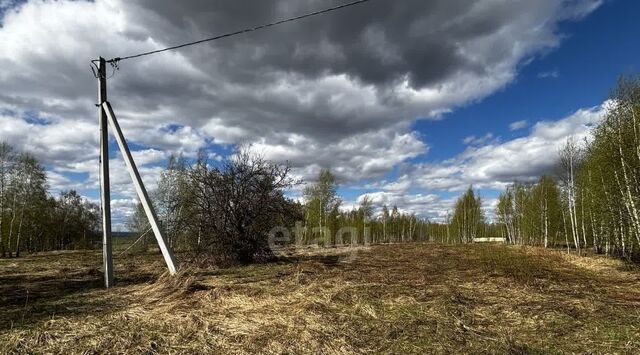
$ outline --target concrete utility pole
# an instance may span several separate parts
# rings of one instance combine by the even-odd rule
[[[162,234],[156,213],[141,178],[124,135],[107,99],[107,63],[101,56],[100,59],[93,62],[98,62],[98,116],[100,120],[100,192],[102,208],[102,255],[104,267],[104,285],[108,288],[113,286],[113,258],[111,234],[111,199],[109,183],[109,124],[114,131],[119,147],[134,185],[150,224],[170,273],[174,275],[177,270],[177,265],[172,252]]]
[[[100,56],[97,75],[99,83],[98,99],[100,131],[100,169],[101,199],[103,230],[103,258],[105,287],[109,288],[113,286],[114,282],[112,246],[109,168],[109,151],[108,126],[110,125],[114,131],[115,137],[135,187],[138,196],[144,208],[146,215],[153,230],[159,247],[162,253],[170,273],[174,275],[177,271],[177,263],[160,229],[157,216],[132,156],[127,143],[113,111],[107,99],[106,80],[106,60]]]
[[[113,287],[113,271],[112,248],[111,221],[110,198],[109,161],[108,123],[106,114],[101,105],[107,100],[106,73],[106,67],[105,58],[99,57],[98,77],[99,87],[98,93],[100,134],[100,174],[101,196],[102,216],[103,238],[103,259],[105,288]]]

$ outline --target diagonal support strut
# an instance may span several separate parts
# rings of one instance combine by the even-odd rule
[[[152,228],[165,261],[171,275],[177,273],[177,265],[173,254],[159,228],[157,216],[144,185],[130,151],[127,143],[110,104],[107,100],[101,104],[102,109],[106,114],[110,125],[114,132],[116,140],[120,149],[121,153],[125,160],[126,165],[132,179],[138,196],[142,204],[147,217]]]

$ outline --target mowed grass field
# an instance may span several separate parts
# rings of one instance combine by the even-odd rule
[[[116,259],[117,286],[109,291],[102,288],[99,253],[54,253],[0,261],[0,353],[161,353],[518,353],[640,353],[640,270],[621,261],[600,257],[579,257],[542,249],[489,245],[446,245],[416,243],[374,246],[357,250],[320,250],[286,254],[277,262],[224,269],[183,268],[178,277],[163,276],[164,266],[159,254],[136,255]]]

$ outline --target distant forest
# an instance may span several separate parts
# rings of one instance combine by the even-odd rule
[[[466,243],[480,237],[503,237],[510,244],[563,248],[581,253],[588,251],[638,260],[640,253],[640,82],[636,79],[621,79],[611,99],[610,108],[588,141],[578,142],[570,137],[558,153],[558,169],[534,182],[514,182],[500,196],[493,221],[487,221],[480,198],[471,186],[459,199],[445,221],[431,221],[401,211],[395,206],[376,206],[365,196],[357,207],[347,212],[341,208],[342,200],[338,195],[336,179],[330,170],[322,170],[316,181],[303,189],[304,203],[286,197],[286,192],[302,183],[291,178],[289,167],[264,160],[241,147],[234,155],[221,162],[210,162],[203,153],[191,165],[183,156],[172,156],[158,183],[158,188],[152,196],[168,241],[174,249],[211,257],[212,262],[231,261],[246,263],[271,254],[269,239],[274,237],[274,231],[291,230],[294,235],[287,243],[323,245],[431,241],[450,243]],[[45,170],[31,154],[14,151],[7,143],[0,143],[0,257],[13,257],[25,252],[92,248],[92,241],[99,241],[101,228],[99,207],[70,190],[54,197],[48,194]],[[128,222],[128,229],[147,240],[150,228],[139,205]]]
[[[45,169],[31,154],[15,151],[8,143],[0,142],[0,257],[18,257],[24,252],[32,253],[41,251],[89,248],[98,235],[100,226],[99,206],[89,202],[74,191],[66,191],[55,197],[49,195]]]

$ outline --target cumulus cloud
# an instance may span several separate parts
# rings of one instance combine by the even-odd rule
[[[353,201],[347,201],[343,204],[342,209],[348,211],[358,207],[366,197],[375,207],[376,215],[382,214],[382,206],[386,206],[391,210],[394,206],[398,208],[399,212],[414,215],[420,218],[427,219],[433,222],[444,222],[453,212],[457,197],[444,198],[437,194],[431,193],[409,193],[406,191],[376,191],[360,195]],[[485,217],[489,220],[495,219],[495,208],[497,204],[497,199],[493,198],[485,198],[480,194],[482,202],[481,207]]]
[[[496,141],[469,147],[462,153],[445,161],[434,163],[421,163],[407,166],[404,173],[393,181],[382,181],[365,185],[359,188],[369,191],[352,201],[347,201],[345,209],[355,208],[366,196],[379,208],[383,205],[398,206],[399,210],[436,221],[443,221],[451,211],[458,196],[470,186],[478,189],[500,191],[514,181],[532,182],[538,179],[541,174],[554,174],[558,161],[558,153],[563,144],[571,137],[577,141],[582,141],[590,138],[593,127],[599,123],[613,104],[609,100],[600,106],[578,110],[572,114],[556,121],[541,121],[536,123],[527,136],[504,142]],[[491,197],[483,198],[484,215],[490,220],[494,218],[497,199]],[[442,198],[442,191],[456,194],[450,198]]]
[[[159,148],[171,148],[180,142],[167,142],[148,133],[170,124],[178,124],[211,134],[213,139],[227,143],[256,139],[279,140],[283,133],[300,135],[319,143],[336,142],[364,131],[380,130],[395,122],[432,116],[491,93],[513,79],[517,63],[538,51],[556,46],[560,38],[556,31],[557,21],[581,16],[600,2],[591,0],[496,3],[492,1],[432,2],[409,0],[400,2],[379,2],[217,43],[125,62],[110,84],[110,96],[125,128],[132,125],[131,139]],[[47,2],[31,1],[6,13],[0,35],[4,49],[0,56],[0,77],[6,90],[0,94],[1,106],[34,110],[51,116],[94,123],[95,83],[88,70],[88,60],[100,54],[110,57],[139,52],[300,13],[321,7],[319,1],[264,1],[248,6],[230,0],[200,3],[176,3],[172,1],[143,1],[99,0],[94,2],[74,1]]]
[[[560,44],[559,22],[583,18],[601,4],[600,0],[480,1],[375,1],[355,8],[217,42],[123,62],[109,81],[109,96],[126,136],[141,150],[195,154],[196,150],[216,145],[251,143],[268,158],[291,163],[299,177],[313,176],[319,167],[332,167],[345,183],[380,176],[402,163],[428,151],[428,146],[410,126],[417,119],[438,118],[459,106],[486,97],[514,80],[519,64]],[[327,7],[323,0],[276,0],[247,3],[230,0],[200,2],[100,0],[92,1],[31,1],[24,2],[2,1],[0,36],[0,79],[3,88],[0,92],[0,138],[27,150],[58,169],[87,173],[94,180],[97,161],[96,83],[89,69],[89,60],[101,55],[108,58],[156,49]],[[439,185],[449,186],[450,175],[438,173]],[[35,112],[44,122],[30,122],[26,117]],[[143,162],[143,166],[153,177],[155,164]]]
[[[390,209],[396,205],[401,213],[414,214],[417,216],[434,220],[443,220],[454,202],[454,199],[444,199],[440,196],[436,194],[408,194],[404,192],[379,191],[381,192],[374,192],[362,195],[356,199],[356,204],[361,203],[365,196],[375,205],[378,207],[385,205]]]
[[[464,152],[453,158],[440,163],[424,163],[414,165],[408,176],[402,178],[411,180],[413,185],[428,189],[434,189],[454,191],[462,191],[470,185],[479,188],[501,189],[506,185],[514,181],[532,181],[544,174],[553,173],[558,161],[558,152],[569,137],[574,137],[577,141],[581,141],[590,136],[592,128],[604,117],[610,104],[606,102],[600,106],[579,110],[567,117],[556,121],[540,121],[533,126],[529,135],[501,143],[492,143],[480,146],[468,147]]]
[[[294,173],[298,174],[300,178],[307,180],[315,178],[321,168],[330,168],[341,183],[368,178],[377,177],[391,170],[397,164],[426,152],[428,147],[419,139],[416,133],[398,133],[396,126],[377,131],[357,134],[334,143],[322,144],[301,135],[287,135],[277,142],[272,142],[262,139],[252,145],[252,150],[272,161],[287,161],[294,169]]]

